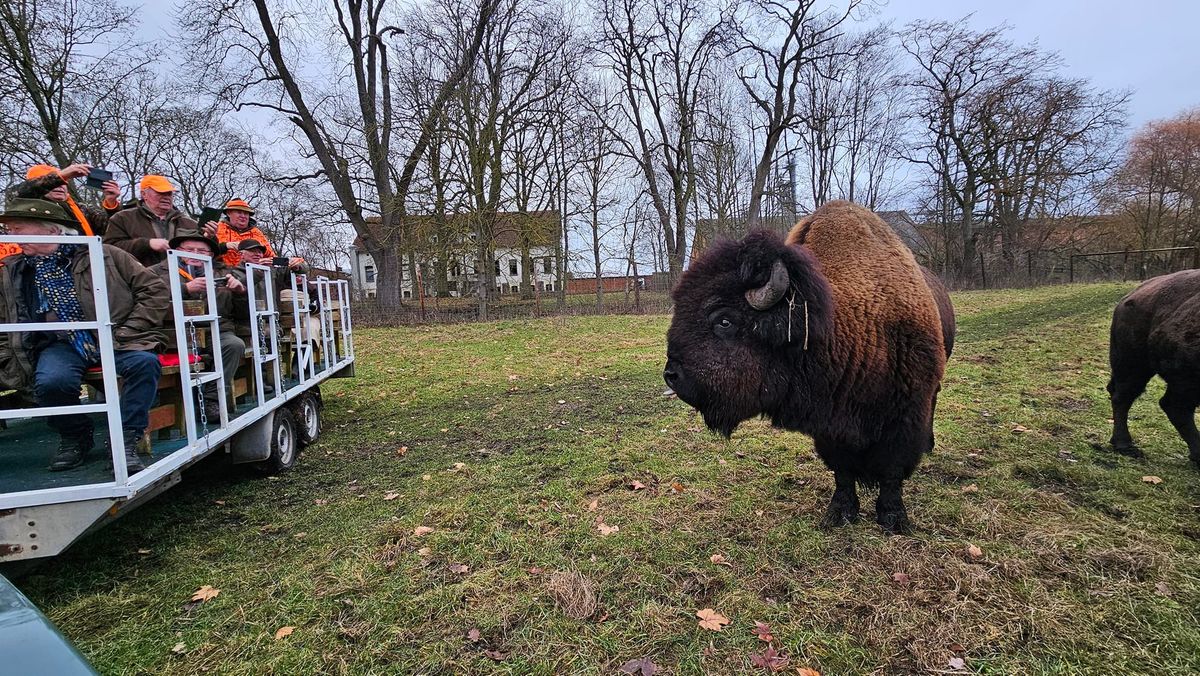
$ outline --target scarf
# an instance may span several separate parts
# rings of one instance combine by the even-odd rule
[[[84,321],[83,311],[79,303],[73,278],[70,269],[71,260],[77,249],[77,245],[61,245],[53,254],[30,257],[34,267],[34,280],[39,305],[37,311],[41,314],[54,313],[58,321],[65,322]],[[101,360],[97,342],[91,331],[85,330],[66,330],[69,342],[85,362],[92,364]]]

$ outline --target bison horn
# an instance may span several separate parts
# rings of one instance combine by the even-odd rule
[[[790,284],[790,279],[786,267],[781,260],[775,259],[770,278],[764,286],[749,290],[744,294],[748,302],[755,310],[764,311],[774,306],[783,296]]]

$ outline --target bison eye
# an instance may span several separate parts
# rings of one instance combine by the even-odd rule
[[[731,338],[735,336],[737,332],[737,325],[727,317],[720,317],[713,321],[713,331],[718,337],[725,338]]]

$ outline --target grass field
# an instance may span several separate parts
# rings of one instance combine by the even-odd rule
[[[936,448],[908,484],[907,504],[917,530],[912,537],[885,537],[871,520],[830,533],[816,528],[833,485],[806,438],[753,421],[726,442],[710,434],[683,403],[661,397],[666,317],[596,317],[367,331],[358,334],[358,378],[327,387],[326,432],[291,474],[268,480],[208,462],[170,493],[75,547],[20,584],[103,673],[613,673],[631,659],[647,657],[667,674],[764,672],[750,661],[768,646],[751,629],[768,622],[774,650],[786,657],[788,674],[803,666],[827,674],[942,672],[1155,674],[1200,672],[1200,477],[1156,402],[1163,388],[1157,380],[1133,409],[1133,432],[1149,459],[1118,458],[1093,447],[1109,437],[1105,349],[1111,306],[1132,286],[1118,284],[956,294],[961,337],[940,398]],[[731,620],[719,633],[699,627],[696,612],[710,607]],[[221,591],[200,605],[187,601],[204,584]]]

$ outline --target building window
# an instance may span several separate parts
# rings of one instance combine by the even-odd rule
[[[514,276],[518,274],[518,263],[516,259],[509,259],[509,274]]]
[[[376,272],[374,267],[370,265],[364,267],[364,277],[365,283],[370,284],[375,283]]]
[[[546,274],[552,274],[552,257],[546,257],[543,261],[543,272]]]
[[[551,283],[547,283],[545,288],[547,293],[553,293],[554,291],[554,286],[553,282],[549,282]]]
[[[404,290],[403,293],[402,297],[405,298],[411,298],[411,292],[408,290]]]
[[[450,277],[458,277],[460,269],[459,264],[456,260],[451,266]]]
[[[512,285],[510,288],[510,293],[515,294],[519,293],[519,287],[516,285]]]
[[[500,268],[500,263],[499,259],[495,259],[495,275],[499,277],[501,273]]]

